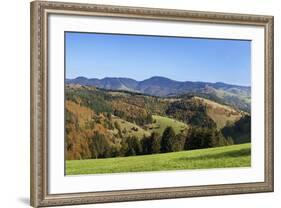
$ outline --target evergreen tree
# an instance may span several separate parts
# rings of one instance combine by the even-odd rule
[[[142,149],[142,154],[151,154],[151,142],[150,137],[147,137],[144,135],[141,141]]]
[[[101,158],[108,157],[111,155],[109,155],[111,147],[110,146],[104,135],[97,132],[96,132],[94,136],[91,139],[91,147],[92,157],[95,158]]]
[[[155,132],[153,132],[150,137],[151,143],[151,152],[152,154],[157,153],[161,152],[160,151],[161,145],[161,139],[157,133]]]
[[[160,152],[161,142],[161,137],[158,136],[160,135],[155,132],[151,132],[153,133],[150,136],[146,137],[145,135],[141,141],[142,149],[142,154],[151,154],[158,153]]]
[[[197,127],[193,127],[189,129],[185,143],[184,149],[190,150],[193,149],[201,149],[206,148],[223,146],[230,145],[230,141],[226,140],[222,133],[215,128],[205,128]]]
[[[172,151],[173,141],[175,137],[175,133],[172,127],[167,127],[164,131],[162,135],[161,146],[161,152],[170,152]]]
[[[172,144],[172,151],[174,152],[178,151],[182,151],[184,148],[185,141],[186,137],[185,135],[180,133],[181,134],[178,134],[176,135]]]
[[[134,136],[130,137],[126,139],[127,145],[127,151],[125,152],[125,156],[127,156],[140,155],[142,152],[142,148],[140,142],[138,138]]]
[[[225,127],[221,129],[222,134],[223,134],[225,138],[231,137],[234,144],[238,144],[251,142],[251,116],[247,115],[245,115],[240,118],[240,119],[233,123],[227,123]]]
[[[231,138],[230,136],[226,138],[228,143],[228,145],[233,145],[234,143],[233,138],[232,140],[232,136]]]

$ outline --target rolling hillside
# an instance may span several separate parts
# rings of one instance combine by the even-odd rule
[[[135,136],[140,139],[142,139],[144,135],[145,136],[149,136],[150,134],[150,132],[137,125],[130,122],[124,120],[118,117],[114,116],[112,120],[115,124],[117,122],[119,125],[122,133],[124,137],[128,137]],[[115,134],[117,134],[118,130],[114,128]]]
[[[66,161],[66,174],[69,175],[87,174],[106,173],[136,172],[153,171],[161,171],[185,169],[204,169],[215,168],[238,167],[249,167],[251,164],[251,144],[244,144],[242,145],[234,145],[230,146],[197,150],[169,153],[140,156],[136,156],[90,160],[78,160]]]
[[[250,104],[251,88],[247,86],[241,86],[223,83],[221,82],[214,83],[202,82],[195,82],[187,81],[183,82],[172,80],[164,77],[156,76],[142,81],[137,81],[132,79],[126,78],[118,78],[114,77],[110,78],[96,79],[94,78],[90,79],[83,77],[78,77],[74,79],[67,79],[65,83],[72,84],[79,84],[85,86],[94,86],[105,89],[110,90],[122,90],[134,92],[138,92],[144,94],[161,97],[176,96],[193,93],[191,94],[197,95],[201,97],[203,96],[210,99],[215,99],[221,102],[232,106],[245,111],[250,112]]]
[[[186,130],[188,130],[188,125],[184,123],[171,118],[161,116],[157,115],[153,115],[153,123],[149,125],[148,126],[148,131],[151,132],[156,132],[160,135],[162,135],[166,127],[167,128],[169,126],[173,128],[176,134],[178,134]]]
[[[225,123],[229,122],[233,123],[241,118],[245,113],[242,112],[232,108],[232,107],[218,103],[215,102],[207,99],[198,97],[196,97],[192,98],[198,100],[206,105],[207,109],[207,113],[209,117],[213,120],[214,120],[217,125],[218,128],[222,128],[227,124]]]
[[[186,138],[190,128],[205,128],[214,129],[214,133],[223,139],[223,135],[228,139],[224,144],[232,143],[232,138],[235,143],[245,143],[250,141],[249,119],[245,119],[245,115],[249,114],[235,108],[204,98],[190,95],[171,97],[160,97],[121,90],[108,90],[90,86],[82,86],[78,84],[70,84],[66,86],[66,127],[67,159],[71,160],[109,157],[110,156],[118,157],[128,154],[136,154],[135,150],[130,153],[124,150],[128,145],[140,152],[143,140],[153,136],[154,131],[161,138],[165,130],[170,126],[178,140],[176,150],[182,149]],[[100,149],[100,152],[96,153],[95,148]],[[242,133],[237,134],[236,128]],[[97,146],[93,149],[93,145]]]

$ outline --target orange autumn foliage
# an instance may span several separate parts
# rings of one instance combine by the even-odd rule
[[[72,101],[66,101],[66,112],[67,116],[66,120],[66,159],[71,160],[88,159],[93,157],[91,142],[95,134],[98,133],[105,136],[111,144],[112,139],[112,135],[108,131],[102,124],[106,118],[102,114],[98,115],[93,111],[89,108],[76,103]]]
[[[78,120],[79,126],[80,124],[82,128],[87,122],[88,122],[92,119],[95,114],[91,109],[84,106],[82,106],[72,101],[68,101],[67,99],[66,104],[66,109],[75,116]]]

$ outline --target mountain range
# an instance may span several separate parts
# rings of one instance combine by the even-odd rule
[[[192,94],[214,100],[221,103],[230,105],[245,111],[250,112],[251,96],[251,87],[247,86],[243,86],[228,84],[221,82],[212,83],[208,82],[177,81],[164,77],[159,76],[155,76],[148,79],[141,81],[137,81],[130,78],[126,78],[108,77],[101,79],[94,78],[78,77],[74,79],[66,79],[66,84],[77,84],[87,86],[93,86],[104,89],[111,90],[119,90],[135,92],[141,93],[154,96],[162,97],[183,96],[187,94]]]

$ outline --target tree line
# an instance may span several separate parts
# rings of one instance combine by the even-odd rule
[[[206,128],[216,128],[216,124],[207,114],[207,106],[200,101],[198,100],[193,100],[189,99],[191,100],[184,100],[176,101],[170,104],[167,109],[166,112],[167,115],[177,119],[185,123],[190,125],[195,126]]]
[[[94,135],[90,140],[91,149],[92,153],[92,158],[103,158],[123,156],[130,156],[163,153],[180,151],[206,148],[224,146],[233,144],[233,141],[230,137],[226,138],[222,135],[222,133],[215,128],[191,127],[185,135],[184,133],[176,134],[172,127],[167,127],[164,131],[162,135],[160,135],[154,132],[149,136],[145,136],[141,139],[134,136],[127,137],[122,139],[121,144],[121,148],[116,148],[116,146],[111,146],[110,144],[103,135],[97,132]]]

